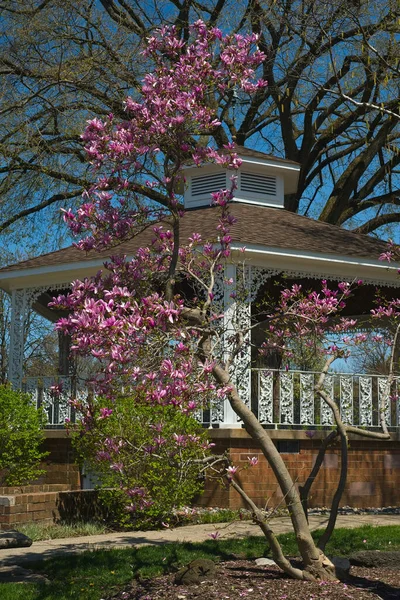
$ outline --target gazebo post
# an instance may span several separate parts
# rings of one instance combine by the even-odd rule
[[[230,352],[230,348],[229,337],[234,334],[235,328],[235,321],[237,306],[235,299],[233,295],[236,289],[236,282],[237,270],[235,264],[226,264],[224,271],[224,277],[225,281],[232,281],[232,283],[228,285],[224,283],[223,286],[224,323],[224,359],[227,360]],[[227,398],[224,402],[223,421],[219,426],[222,427],[237,428],[241,426],[237,418],[236,414],[233,410]],[[235,367],[232,367],[232,377],[235,378]]]
[[[29,298],[26,289],[17,289],[12,291],[11,316],[10,339],[10,346],[8,372],[8,379],[14,388],[20,389],[22,385],[23,369],[24,343],[24,325],[29,307]]]
[[[224,319],[224,345],[225,359],[229,354],[230,350],[229,337],[238,332],[242,332],[244,340],[242,348],[231,367],[231,378],[238,390],[242,399],[249,408],[251,408],[251,306],[257,295],[258,291],[264,282],[277,272],[275,270],[259,268],[251,266],[240,266],[230,263],[225,266],[224,275],[225,282],[231,281],[233,283],[223,285]],[[220,426],[234,428],[241,427],[241,423],[232,409],[227,399],[224,405],[224,418]],[[246,297],[239,304],[236,300],[236,292]]]

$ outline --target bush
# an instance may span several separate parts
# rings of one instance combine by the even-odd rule
[[[205,433],[196,420],[170,406],[150,406],[139,403],[131,397],[121,397],[113,402],[112,414],[102,419],[101,401],[95,401],[91,408],[91,426],[80,424],[73,437],[73,443],[86,468],[99,478],[100,498],[112,516],[113,525],[141,528],[157,526],[172,519],[174,510],[191,502],[203,487],[203,480],[199,475],[199,465],[192,461],[201,457],[208,445],[205,439]],[[155,444],[155,438],[162,442]]]
[[[43,452],[40,447],[44,439],[43,430],[46,421],[44,412],[33,405],[29,396],[13,389],[9,386],[4,385],[0,387],[0,485],[23,485],[37,478],[45,472],[39,465],[48,453]]]

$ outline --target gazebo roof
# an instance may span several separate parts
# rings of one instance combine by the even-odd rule
[[[279,157],[256,150],[243,146],[236,144],[235,151],[240,158],[260,159],[263,161],[271,161],[275,163],[296,167],[300,170],[301,165],[297,162],[289,159]],[[194,161],[191,159],[184,163],[188,166],[194,165]],[[226,149],[221,149],[217,152],[220,154],[226,154]]]
[[[374,278],[385,280],[390,285],[399,285],[396,276],[396,269],[379,261],[379,255],[386,250],[386,242],[346,230],[334,225],[328,224],[277,208],[237,203],[232,203],[230,211],[237,219],[231,230],[233,250],[245,245],[246,251],[243,256],[254,264],[264,263],[267,255],[272,266],[278,268],[308,271],[313,264],[312,270],[321,276],[335,273],[339,276],[343,274],[342,265],[353,265],[349,272],[349,276],[366,276],[359,270],[368,266],[375,273]],[[99,269],[105,259],[114,254],[133,255],[139,247],[149,245],[153,237],[152,226],[134,238],[124,242],[114,248],[85,254],[73,246],[20,262],[0,269],[0,287],[7,291],[28,285],[37,280],[37,285],[43,285],[43,281],[65,281],[90,274]],[[217,241],[216,227],[219,214],[218,208],[205,207],[186,211],[181,223],[181,239],[183,243],[194,232],[201,233],[203,240]],[[163,226],[168,227],[168,220]]]

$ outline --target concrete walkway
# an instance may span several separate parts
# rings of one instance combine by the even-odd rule
[[[200,542],[211,539],[209,535],[218,531],[218,539],[223,539],[253,535],[260,535],[260,528],[249,521],[242,521],[226,524],[216,524],[194,525],[160,531],[134,532],[122,532],[82,537],[34,542],[30,548],[4,549],[0,551],[0,564],[4,566],[9,565],[18,565],[28,562],[45,559],[62,554],[80,552],[90,550],[133,547],[146,544],[157,545],[173,542]],[[346,528],[353,528],[365,525],[400,525],[400,515],[339,515],[337,521],[337,527]],[[279,517],[270,522],[276,534],[292,531],[289,517]],[[310,515],[310,523],[312,530],[317,529],[325,526],[329,517],[325,515]]]

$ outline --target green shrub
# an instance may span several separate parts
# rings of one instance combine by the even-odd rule
[[[0,485],[23,485],[37,478],[45,472],[38,466],[47,454],[40,449],[41,445],[44,439],[43,430],[45,423],[45,417],[44,412],[33,405],[29,396],[13,389],[9,386],[1,385],[0,390]]]
[[[204,431],[193,417],[184,414],[172,406],[152,406],[140,404],[131,397],[120,397],[113,402],[111,415],[102,419],[100,409],[104,402],[97,400],[90,408],[92,415],[90,428],[80,425],[73,436],[73,443],[86,469],[98,477],[100,482],[100,499],[106,506],[112,525],[141,528],[156,527],[162,522],[169,522],[173,517],[173,510],[188,504],[203,489],[203,480],[199,475],[199,465],[193,462],[204,455],[207,444]],[[148,507],[136,505],[135,497],[129,497],[128,492],[140,488],[149,500]],[[182,435],[188,440],[180,447],[176,445],[176,436]],[[154,440],[157,436],[165,440],[152,451]],[[120,470],[114,467],[121,464]]]

